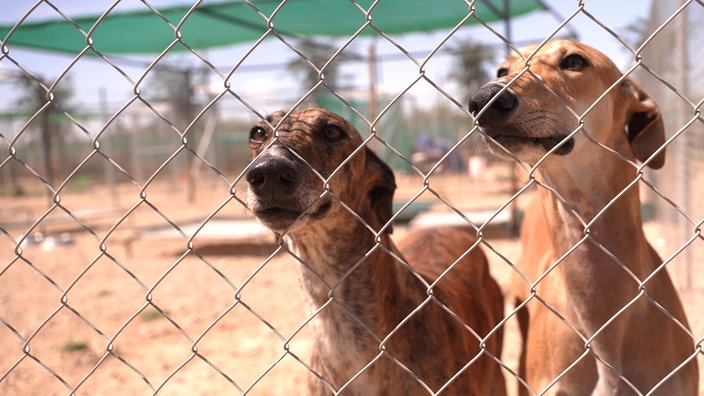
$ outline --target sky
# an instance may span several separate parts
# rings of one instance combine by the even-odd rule
[[[241,73],[237,73],[232,82],[233,88],[258,110],[264,113],[275,111],[287,102],[293,105],[300,92],[297,77],[288,71],[286,67],[262,67],[266,65],[285,65],[295,55],[276,40],[266,40],[249,56]],[[79,107],[94,111],[115,112],[133,95],[133,87],[116,71],[99,61],[88,59],[81,59],[71,67],[71,81]],[[524,43],[542,40],[556,30],[564,20],[570,18],[579,7],[579,1],[545,0],[547,4],[561,16],[559,20],[545,12],[537,13],[514,20],[511,26],[513,42]],[[584,9],[602,24],[620,34],[628,24],[648,15],[651,2],[639,0],[611,1],[599,0],[584,0]],[[579,35],[580,40],[598,48],[624,69],[632,62],[632,57],[613,36],[584,12],[579,12],[566,24]],[[11,48],[10,55],[32,73],[54,80],[75,60],[70,55],[17,48]],[[417,65],[407,59],[383,61],[377,68],[379,89],[382,94],[394,96],[405,90],[418,78],[419,70]],[[447,77],[453,61],[449,56],[439,54],[430,59],[425,66],[426,76],[454,97],[461,98],[465,93]],[[429,53],[444,39],[448,32],[410,34],[393,38],[403,47],[415,53]],[[71,17],[99,14],[112,5],[113,1],[99,0],[89,1],[51,0],[56,7]],[[207,59],[226,73],[250,48],[251,43],[201,52]],[[343,66],[344,84],[364,93],[369,83],[369,69],[366,63],[355,63]],[[4,3],[0,8],[0,24],[14,24],[36,5],[34,1],[21,0]],[[429,106],[437,99],[436,88],[422,82],[414,85],[406,94],[416,106]],[[471,36],[475,40],[501,47],[501,41],[483,26],[462,28],[450,41]],[[155,56],[130,56],[140,64],[136,67],[129,63],[121,63],[119,67],[135,80],[139,79],[145,67]],[[373,41],[377,56],[383,59],[400,53],[394,45],[378,39]],[[45,4],[40,4],[30,14],[28,21],[59,17],[56,11]],[[165,61],[175,64],[199,64],[193,55],[174,55]],[[350,49],[365,56],[371,43],[370,39],[356,39]],[[6,89],[0,100],[0,112],[9,111],[13,100],[13,92]],[[0,60],[0,90],[7,86],[7,70],[15,68],[4,60]],[[138,0],[122,0],[118,6],[119,10],[144,9],[144,5]],[[151,0],[150,4],[157,8],[170,5],[193,3],[185,0]],[[210,79],[215,91],[222,90],[222,83],[213,72]],[[503,33],[505,28],[500,24],[492,24],[493,28]],[[339,39],[334,41],[340,46],[346,39]],[[568,33],[567,28],[562,28],[559,34]],[[496,58],[497,66],[503,56]]]

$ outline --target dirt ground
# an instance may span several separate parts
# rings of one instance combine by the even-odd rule
[[[48,203],[45,197],[1,198],[0,227],[8,232],[0,241],[0,395],[67,395],[75,388],[78,395],[145,395],[157,392],[161,395],[251,394],[256,395],[301,394],[308,374],[306,366],[312,339],[298,285],[296,261],[287,254],[275,254],[274,239],[267,235],[230,239],[173,232],[171,237],[155,236],[150,231],[201,222],[209,218],[218,219],[242,218],[254,229],[258,227],[238,200],[245,196],[241,185],[232,194],[226,182],[198,187],[193,201],[188,202],[185,184],[155,183],[143,192],[131,185],[121,185],[113,197],[106,188],[97,187],[89,191],[62,194],[58,207]],[[434,177],[420,198],[434,201],[430,210],[448,210],[445,202],[462,209],[497,209],[510,198],[511,187],[506,169],[499,169],[487,176],[492,183],[455,176]],[[495,251],[513,262],[519,253],[517,241],[504,231],[486,235],[487,251],[494,276],[505,289],[511,269]],[[704,334],[704,313],[699,302],[704,295],[696,289],[681,292],[695,336]],[[35,223],[44,236],[71,236],[71,244],[25,243],[19,249],[15,243]],[[407,200],[423,191],[423,179],[401,176],[397,198]],[[513,322],[508,323],[504,361],[515,368],[518,340]],[[657,240],[658,227],[649,224],[648,232]],[[404,227],[399,226],[395,235],[402,238]],[[68,216],[67,212],[82,220],[80,224]]]

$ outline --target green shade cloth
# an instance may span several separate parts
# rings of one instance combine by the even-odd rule
[[[372,26],[363,27],[361,35],[369,36],[380,35],[376,29],[388,35],[455,28],[472,10],[463,0],[381,0],[369,13],[369,20],[365,14],[372,4],[373,0],[357,0],[356,5],[346,0],[290,0],[283,3],[272,0],[253,0],[250,5],[242,1],[203,3],[194,9],[186,6],[163,7],[156,13],[148,9],[131,12],[115,12],[100,16],[77,17],[70,21],[61,18],[38,22],[24,22],[17,26],[11,25],[0,26],[0,39],[9,50],[16,46],[77,54],[86,49],[90,42],[94,51],[105,54],[132,54],[161,53],[174,43],[170,51],[183,51],[191,48],[204,49],[256,41],[264,36],[273,37],[273,32],[284,36],[307,37],[311,36],[350,37],[369,21]],[[463,23],[468,24],[478,23],[477,17],[485,22],[493,22],[544,9],[540,0],[480,0],[475,3],[474,16]]]

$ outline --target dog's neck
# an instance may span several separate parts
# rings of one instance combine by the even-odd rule
[[[642,280],[652,272],[652,262],[645,255],[649,250],[642,228],[638,183],[631,184],[637,173],[633,166],[614,156],[603,154],[593,156],[593,164],[577,163],[556,158],[541,170],[544,183],[554,189],[541,188],[543,207],[556,259],[570,251],[557,271],[564,277],[571,303],[588,305],[600,304],[603,308],[613,304],[613,308],[576,310],[582,312],[597,313],[597,317],[584,319],[600,326],[627,300],[635,296],[638,284],[628,274],[628,270]],[[584,172],[585,168],[599,170],[598,172]],[[594,287],[596,281],[599,287]]]
[[[659,258],[647,241],[642,226],[640,197],[636,166],[609,154],[600,155],[588,156],[581,162],[564,160],[548,162],[540,172],[544,183],[554,189],[541,188],[540,194],[548,241],[552,246],[548,264],[560,261],[547,277],[554,277],[552,282],[548,281],[546,287],[557,285],[558,292],[549,296],[562,302],[564,310],[560,312],[586,339],[596,336],[590,343],[595,354],[612,365],[615,371],[602,364],[597,364],[599,380],[592,394],[618,394],[625,385],[616,373],[627,373],[632,365],[623,357],[633,352],[633,344],[627,341],[634,322],[642,327],[642,331],[653,334],[666,331],[668,326],[654,322],[655,305],[642,296],[639,283],[653,274],[660,262]],[[686,325],[686,320],[666,272],[662,271],[645,284],[645,291],[652,298],[661,303]],[[659,342],[671,341],[674,333],[670,330],[660,335]],[[539,295],[542,289],[539,283],[535,289]],[[672,391],[672,395],[685,392]]]
[[[379,235],[380,245],[376,244],[376,235],[353,215],[343,209],[323,220],[308,224],[286,236],[289,249],[300,259],[300,277],[311,315],[323,306],[326,306],[316,314],[315,326],[330,327],[316,333],[331,339],[317,339],[317,348],[324,349],[323,356],[340,356],[341,362],[335,366],[359,369],[358,362],[369,362],[379,351],[379,340],[384,338],[424,296],[418,296],[417,300],[409,297],[413,291],[422,292],[422,288],[413,288],[418,281],[406,270],[398,270],[402,267],[392,255],[400,256],[387,231]]]
[[[285,239],[289,248],[301,261],[301,275],[306,282],[303,284],[305,291],[309,293],[317,306],[326,302],[332,294],[339,298],[338,291],[333,290],[341,281],[348,282],[354,281],[375,282],[366,278],[373,276],[370,272],[378,267],[387,268],[393,259],[385,252],[382,246],[376,246],[376,234],[344,209],[329,214],[325,219],[310,222],[303,227],[295,229],[287,234]],[[385,232],[379,236],[382,245],[394,249],[389,234]],[[382,262],[383,265],[378,265],[373,268],[367,264],[371,262]]]
[[[547,188],[541,188],[544,202],[550,202],[551,208],[546,208],[558,213],[557,217],[550,215],[550,220],[563,221],[565,227],[579,232],[577,238],[581,239],[587,231],[592,235],[603,239],[602,243],[613,245],[614,249],[629,245],[633,248],[632,242],[639,242],[643,239],[639,190],[639,183],[632,183],[637,177],[637,170],[634,160],[630,162],[592,143],[582,142],[583,147],[578,160],[569,157],[553,154],[537,169]],[[552,228],[554,236],[559,238],[561,233],[556,228]],[[617,146],[616,151],[625,152],[627,148]],[[571,244],[577,241],[567,240]]]

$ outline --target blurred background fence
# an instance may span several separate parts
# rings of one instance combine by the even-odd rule
[[[651,93],[664,112],[668,138],[676,137],[668,147],[668,164],[653,175],[656,186],[666,197],[676,204],[677,209],[664,199],[653,199],[656,220],[665,228],[663,233],[664,241],[673,252],[686,244],[695,235],[699,234],[699,239],[681,253],[676,261],[682,261],[687,270],[683,272],[681,281],[688,287],[696,287],[697,264],[704,260],[704,249],[701,245],[701,229],[704,218],[704,208],[699,197],[704,193],[704,127],[701,116],[702,101],[704,97],[704,81],[697,77],[699,72],[704,72],[704,49],[701,45],[701,40],[704,36],[704,27],[700,22],[704,16],[704,7],[688,7],[685,1],[654,1],[651,6],[651,12],[644,24],[646,37],[658,32],[651,40],[640,42],[642,49],[643,68],[637,69],[635,76]]]

